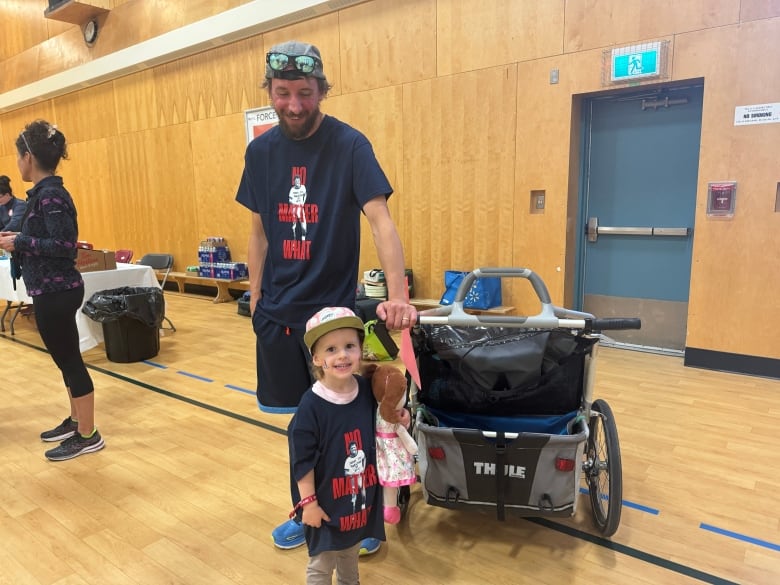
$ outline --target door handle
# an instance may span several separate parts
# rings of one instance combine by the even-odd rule
[[[649,236],[658,236],[687,237],[690,233],[690,228],[686,227],[632,227],[598,226],[598,217],[590,217],[587,224],[586,231],[589,242],[596,242],[599,235]]]
[[[684,227],[654,227],[652,236],[666,236],[683,237],[687,237],[690,233],[690,228]]]

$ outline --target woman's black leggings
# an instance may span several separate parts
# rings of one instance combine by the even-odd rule
[[[94,385],[81,356],[78,331],[76,321],[76,312],[80,309],[84,296],[84,287],[33,296],[33,304],[37,326],[45,347],[62,373],[64,382],[73,398],[83,397],[94,391]]]

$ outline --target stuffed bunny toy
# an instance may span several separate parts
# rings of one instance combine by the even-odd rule
[[[417,445],[402,422],[401,415],[406,403],[406,377],[396,366],[378,364],[371,375],[371,383],[373,392],[378,404],[376,424],[377,469],[379,481],[383,487],[384,521],[390,524],[397,524],[401,518],[401,511],[398,505],[398,490],[400,486],[410,485],[416,482],[415,459],[417,452]]]

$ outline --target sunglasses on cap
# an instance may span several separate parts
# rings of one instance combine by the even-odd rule
[[[311,74],[315,69],[319,61],[316,57],[303,55],[299,56],[289,55],[281,53],[269,52],[266,56],[266,61],[270,68],[275,71],[283,71],[287,68],[291,61],[295,69],[306,75]]]

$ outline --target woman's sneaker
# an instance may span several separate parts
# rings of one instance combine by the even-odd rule
[[[58,426],[50,430],[42,432],[40,435],[41,440],[45,442],[53,442],[62,441],[74,435],[78,429],[78,423],[69,416],[62,421]]]
[[[88,438],[83,437],[77,432],[72,436],[65,440],[57,447],[45,452],[46,458],[53,461],[59,461],[71,459],[83,454],[94,452],[104,448],[105,444],[99,432],[95,430],[94,434]]]

